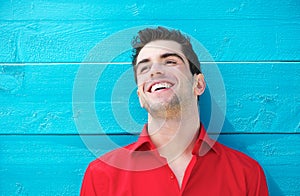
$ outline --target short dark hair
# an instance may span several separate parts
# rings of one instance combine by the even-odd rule
[[[137,36],[133,38],[132,43],[133,50],[132,51],[132,63],[134,71],[135,79],[136,83],[137,82],[136,73],[136,63],[137,57],[139,53],[144,46],[150,42],[158,40],[169,40],[174,41],[180,44],[182,48],[182,51],[185,56],[188,60],[190,69],[192,75],[201,73],[200,64],[200,62],[196,54],[193,49],[191,44],[190,39],[188,36],[184,35],[178,30],[173,30],[175,29],[170,30],[160,26],[156,28],[147,28],[140,31],[139,31]]]

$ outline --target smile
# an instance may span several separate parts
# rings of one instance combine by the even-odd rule
[[[150,86],[148,90],[148,92],[152,93],[158,91],[171,88],[174,84],[173,84],[169,82],[157,82],[159,83],[155,83]]]

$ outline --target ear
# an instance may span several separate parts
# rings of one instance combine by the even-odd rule
[[[194,84],[193,86],[194,90],[194,94],[198,96],[203,94],[204,90],[205,90],[206,84],[204,79],[204,75],[200,73],[201,74],[196,75],[195,73],[194,78]]]

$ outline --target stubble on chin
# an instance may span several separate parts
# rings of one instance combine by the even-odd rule
[[[168,102],[166,102],[146,103],[145,108],[148,112],[153,118],[166,118],[164,119],[173,118],[177,118],[180,114],[181,108],[181,104],[179,98],[177,96],[173,96]]]

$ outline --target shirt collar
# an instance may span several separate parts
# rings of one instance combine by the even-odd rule
[[[215,146],[216,141],[210,138],[205,129],[202,123],[200,125],[199,131],[199,135],[194,146],[192,153],[194,155],[203,156],[209,151],[212,149],[214,152],[218,154],[218,152]],[[151,150],[151,151],[156,149],[156,147],[151,140],[150,136],[148,134],[148,129],[147,131],[148,124],[145,124],[141,133],[136,143],[134,143],[131,149],[133,151],[147,151]]]
[[[151,140],[150,136],[148,134],[148,124],[145,124],[139,137],[136,143],[134,143],[131,150],[134,151],[144,151],[155,150],[156,148],[156,147]]]

